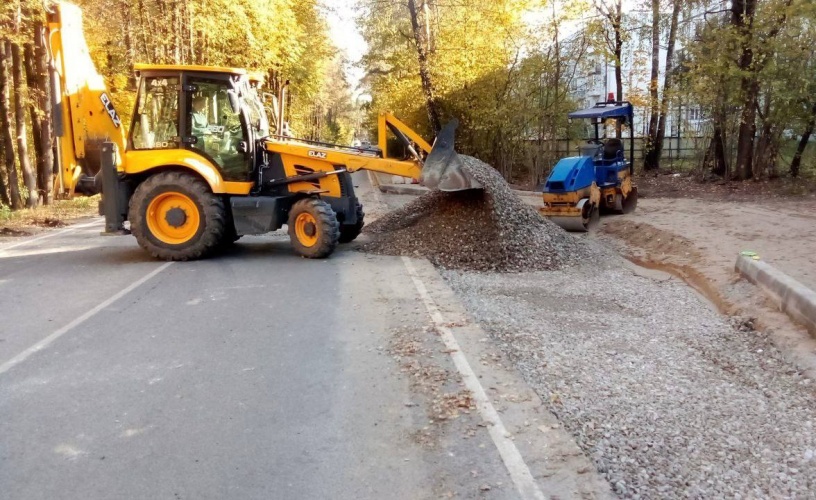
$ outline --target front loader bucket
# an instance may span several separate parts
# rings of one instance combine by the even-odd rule
[[[420,179],[421,184],[431,189],[437,189],[448,192],[475,189],[481,189],[482,185],[465,170],[462,160],[454,149],[455,131],[458,125],[458,120],[453,120],[444,127],[437,136],[431,151],[425,160]]]

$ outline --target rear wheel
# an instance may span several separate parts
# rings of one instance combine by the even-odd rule
[[[225,210],[223,200],[209,191],[209,186],[202,180],[192,175],[179,172],[163,172],[152,176],[139,185],[130,201],[128,217],[131,223],[131,231],[140,245],[154,257],[166,260],[193,260],[204,256],[211,252],[223,238],[225,231]]]
[[[358,237],[364,226],[364,217],[365,215],[362,204],[358,203],[356,207],[356,218],[357,222],[354,224],[342,224],[340,227],[340,232],[339,243],[347,243],[352,241]]]
[[[290,210],[288,221],[288,231],[293,248],[300,255],[307,258],[325,258],[333,252],[339,242],[340,234],[340,225],[333,210],[329,204],[317,198],[307,198],[296,202]]]
[[[638,196],[638,191],[636,186],[633,186],[627,197],[623,200],[622,205],[622,213],[626,214],[634,212],[637,206]]]

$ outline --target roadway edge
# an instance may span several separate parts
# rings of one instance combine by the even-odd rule
[[[451,332],[463,356],[470,361],[470,367],[498,413],[507,433],[504,437],[510,439],[517,449],[537,484],[548,498],[615,498],[608,483],[581,450],[571,435],[564,429],[535,392],[524,380],[508,359],[469,315],[461,302],[429,260],[403,257],[410,275],[420,280],[444,321],[440,328]]]

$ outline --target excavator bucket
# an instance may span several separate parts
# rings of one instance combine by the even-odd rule
[[[420,179],[421,184],[429,188],[448,192],[475,189],[482,189],[482,185],[465,170],[462,160],[454,149],[455,131],[458,125],[458,120],[452,120],[439,133],[429,154],[425,160]]]

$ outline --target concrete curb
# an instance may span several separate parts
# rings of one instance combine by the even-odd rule
[[[799,282],[763,261],[740,255],[737,259],[734,269],[747,279],[764,290],[774,301],[781,311],[785,312],[794,320],[804,325],[812,335],[816,337],[816,293]]]

